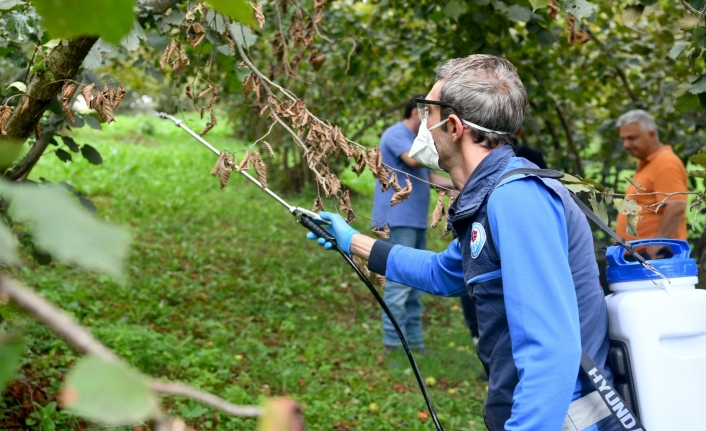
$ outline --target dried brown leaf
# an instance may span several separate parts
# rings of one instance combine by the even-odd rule
[[[247,152],[246,152],[243,158],[238,166],[236,170],[240,172],[243,170],[249,170],[250,168],[250,159],[251,155],[249,151]]]
[[[308,58],[309,63],[311,64],[315,71],[318,71],[322,66],[326,60],[326,58],[327,58],[325,54],[318,54],[318,51],[315,47],[311,52]]]
[[[177,49],[178,45],[177,44],[177,40],[173,38],[170,43],[166,48],[163,54],[162,58],[160,62],[161,69],[164,69],[169,62],[170,62],[173,55]]]
[[[273,158],[276,158],[276,156],[270,144],[266,141],[262,141],[263,144],[266,148],[270,154]]]
[[[125,89],[122,85],[120,85],[116,93],[116,94],[113,106],[114,109],[117,109],[128,92]]]
[[[218,173],[222,164],[228,156],[225,152],[221,152],[218,159],[215,164],[211,172],[210,173],[211,176],[215,176],[219,174]]]
[[[194,97],[191,90],[191,86],[187,85],[185,91],[186,96],[193,101]]]
[[[71,124],[75,126],[76,124],[75,120],[70,109],[70,105],[69,104],[76,90],[76,85],[66,82],[62,89],[62,94],[61,98],[62,102],[62,108],[64,109],[65,113]]]
[[[320,195],[317,195],[317,198],[315,199],[314,206],[313,206],[311,211],[314,212],[325,211],[325,209],[323,201]]]
[[[394,206],[403,201],[407,199],[410,195],[412,191],[412,184],[409,178],[406,178],[406,187],[395,192],[390,202],[390,206]]]
[[[329,185],[331,190],[331,194],[334,195],[338,195],[338,194],[341,189],[341,183],[337,176],[333,174],[330,174],[328,180],[329,178]]]
[[[192,23],[187,29],[187,38],[191,46],[194,47],[198,46],[204,39],[206,35],[206,31],[202,25],[198,23]]]
[[[260,91],[260,86],[259,81],[256,75],[252,72],[246,76],[243,80],[243,97],[246,98],[251,92],[255,92],[257,98],[259,99]]]
[[[351,170],[359,177],[364,170],[366,165],[365,152],[362,152],[358,157],[356,161],[356,163],[351,166]]]
[[[259,182],[261,183],[263,188],[268,188],[266,173],[266,165],[262,160],[259,153],[253,152],[250,157],[253,164],[258,177]]]
[[[226,40],[228,46],[231,53],[234,49],[234,43],[231,37],[230,36],[228,29],[223,29],[220,33]],[[239,64],[238,69],[240,69],[241,68]],[[241,64],[243,64],[242,61]]]
[[[351,224],[356,218],[355,214],[352,209],[350,202],[350,194],[348,189],[342,195],[339,201],[340,211],[346,214],[346,220],[348,224]]]
[[[199,132],[200,136],[203,136],[214,127],[217,125],[217,118],[213,110],[211,109],[209,110],[210,116],[210,122],[208,122],[204,128]]]
[[[97,92],[91,101],[90,108],[95,110],[98,114],[100,122],[107,122],[107,116],[105,111],[106,101],[104,96],[102,92]]]
[[[214,90],[211,94],[207,107],[209,109],[211,109],[215,103],[218,98],[218,93],[217,89],[214,88]]]
[[[396,191],[400,188],[398,184],[398,180],[396,172],[393,171],[390,175],[382,175],[379,179],[380,184],[382,192],[385,192],[392,186],[395,191]]]
[[[105,120],[109,124],[114,121],[113,103],[115,99],[115,92],[110,92],[108,85],[105,85],[104,89],[100,95],[102,98],[102,107]]]
[[[174,74],[173,76],[175,77],[185,70],[189,66],[190,62],[188,56],[182,51],[179,46],[177,49],[177,57],[172,63]]]
[[[377,237],[381,239],[389,239],[389,235],[390,229],[386,222],[383,228],[377,227],[371,229],[371,232]]]
[[[84,87],[81,91],[81,93],[84,99],[87,106],[91,107],[92,93],[93,89],[95,88],[95,84],[91,84],[89,85]]]
[[[196,98],[199,99],[213,93],[215,91],[215,87],[212,86],[212,85],[208,85],[210,86],[206,89],[200,92]]]
[[[432,219],[431,227],[435,228],[446,214],[445,201],[446,191],[442,189],[437,189],[437,203],[433,212]]]
[[[302,100],[298,100],[289,108],[292,113],[292,122],[295,128],[299,128],[300,129],[304,127],[308,124],[309,118],[308,112],[305,104]]]
[[[324,17],[324,13],[326,1],[324,0],[315,0],[315,4],[314,21],[317,24],[322,21],[323,17]]]
[[[354,255],[352,258],[353,262],[362,270],[367,277],[369,277],[371,273],[367,267],[359,257]]]
[[[8,133],[5,131],[5,127],[8,121],[10,121],[10,117],[12,114],[12,108],[9,107],[7,103],[3,104],[5,105],[0,106],[0,135],[4,135]]]
[[[254,10],[255,18],[258,23],[258,24],[261,29],[264,28],[265,22],[265,17],[262,10],[262,5],[258,2],[256,2],[253,6]]]

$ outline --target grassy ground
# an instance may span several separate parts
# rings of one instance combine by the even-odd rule
[[[382,357],[380,311],[375,301],[338,256],[304,240],[305,231],[276,203],[234,173],[228,188],[219,191],[218,180],[207,176],[216,157],[167,121],[145,117],[121,117],[105,131],[77,130],[75,141],[93,145],[103,154],[104,166],[92,166],[79,156],[67,165],[51,154],[41,160],[31,177],[59,181],[68,180],[97,204],[100,217],[129,228],[134,240],[127,266],[128,282],[120,286],[106,277],[59,265],[39,266],[29,258],[18,277],[75,316],[99,338],[136,367],[154,377],[187,382],[217,394],[235,403],[256,404],[266,397],[287,395],[301,402],[309,430],[432,430],[432,421],[418,418],[426,407],[404,356]],[[426,297],[425,302],[425,336],[430,355],[418,358],[423,375],[437,381],[429,390],[444,427],[450,430],[483,430],[481,411],[487,384],[477,378],[481,369],[462,318],[458,299]],[[41,423],[54,423],[57,429],[85,429],[70,415],[45,406],[56,398],[63,375],[77,357],[67,345],[30,320],[23,326],[30,339],[30,351],[21,379],[13,384],[0,405],[0,421],[32,415],[19,429],[52,429]],[[164,400],[171,410],[199,429],[254,430],[254,420],[231,419],[188,400],[171,398]],[[206,137],[217,147],[232,150],[244,147],[224,134],[227,127],[218,127]],[[439,250],[446,246],[438,230],[429,233],[430,247]],[[370,214],[370,198],[358,197],[353,203],[363,214]],[[308,208],[313,200],[313,195],[288,198]],[[357,222],[358,229],[366,229],[365,222]]]

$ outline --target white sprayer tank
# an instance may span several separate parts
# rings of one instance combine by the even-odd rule
[[[611,343],[611,366],[614,370],[616,385],[622,380],[631,384],[623,383],[623,390],[632,385],[631,396],[636,398],[638,414],[646,431],[706,430],[706,291],[694,288],[698,281],[696,261],[689,258],[689,247],[687,241],[668,239],[652,239],[632,242],[633,246],[662,245],[669,248],[674,254],[673,258],[650,260],[651,264],[669,279],[669,285],[660,276],[646,269],[637,261],[626,261],[624,247],[610,246],[607,252],[608,263],[607,278],[612,294],[606,297]],[[616,359],[623,358],[623,366],[616,364]],[[616,345],[624,352],[616,352]]]

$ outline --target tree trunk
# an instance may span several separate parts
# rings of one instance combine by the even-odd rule
[[[36,59],[30,70],[30,75],[27,81],[27,96],[21,97],[14,110],[6,126],[6,135],[0,136],[0,145],[24,143],[33,133],[44,113],[61,89],[65,81],[73,77],[98,38],[94,37],[80,37],[63,41],[51,50],[45,58]],[[26,177],[46,148],[46,143],[41,139],[35,146],[13,170],[7,171],[7,166],[1,168],[6,178],[19,179]],[[138,19],[142,24],[147,18],[147,13],[160,13],[183,0],[146,0],[140,4]],[[20,170],[22,175],[16,175]],[[8,174],[15,172],[12,176]]]

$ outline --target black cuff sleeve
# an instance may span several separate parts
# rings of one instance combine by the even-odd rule
[[[394,245],[388,242],[378,240],[373,244],[368,261],[367,266],[369,270],[385,277],[386,271],[386,265],[389,254]]]

